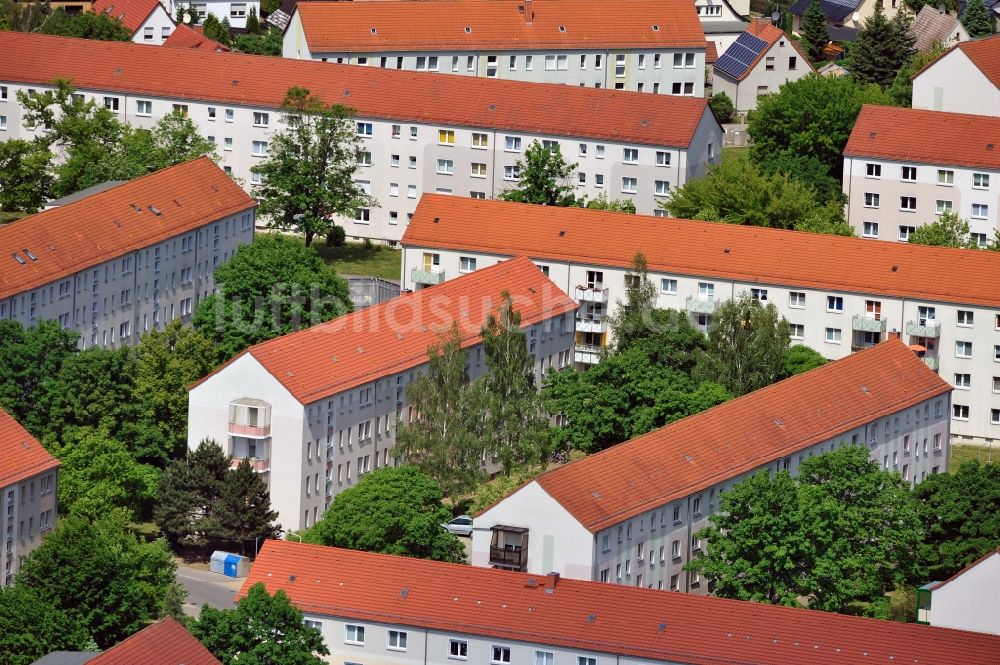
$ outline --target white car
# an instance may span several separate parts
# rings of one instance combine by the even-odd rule
[[[461,536],[471,536],[473,520],[469,515],[463,515],[455,518],[446,524],[442,524],[443,528],[450,533]]]

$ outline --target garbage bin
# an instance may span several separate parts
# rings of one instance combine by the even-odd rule
[[[224,570],[223,575],[231,577],[243,577],[247,575],[249,567],[249,559],[243,556],[232,554],[227,554],[224,561]]]
[[[225,574],[225,563],[226,559],[230,554],[223,551],[214,551],[210,560],[210,571],[219,574]]]

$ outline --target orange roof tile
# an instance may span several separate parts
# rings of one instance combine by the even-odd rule
[[[206,156],[192,161],[162,170],[68,204],[39,213],[0,227],[0,298],[10,297],[111,259],[164,240],[237,212],[255,207],[256,203],[247,193]],[[27,256],[25,249],[34,256],[34,260]],[[13,257],[19,255],[24,264]],[[151,212],[154,207],[162,214]]]
[[[474,635],[506,642],[523,642],[691,665],[844,665],[848,663],[926,663],[936,665],[995,665],[1000,651],[1000,636],[886,621],[816,611],[569,579],[554,581],[550,577],[283,541],[266,541],[239,594],[244,596],[252,585],[262,582],[270,594],[282,588],[296,606],[310,615],[338,617],[361,622],[402,625],[448,633]],[[432,662],[443,662],[445,654],[431,654]]]
[[[228,52],[230,49],[224,45],[214,40],[205,37],[202,31],[191,27],[185,24],[177,24],[175,29],[162,45],[166,47],[189,49],[197,49],[222,52]]]
[[[958,43],[958,47],[983,73],[996,87],[1000,88],[1000,34],[991,37]]]
[[[816,71],[796,41],[789,39],[786,34],[768,19],[757,18],[750,23],[745,31],[765,41],[767,44],[736,80],[741,81],[745,80],[776,43],[783,38],[789,41],[793,47],[797,50],[805,63],[812,72]],[[721,74],[726,75],[722,70],[715,70]]]
[[[706,98],[687,97],[415,72],[199,50],[151,48],[133,43],[86,40],[0,31],[0,80],[43,85],[57,78],[67,78],[80,88],[261,107],[278,108],[290,86],[303,86],[327,102],[347,103],[361,116],[467,127],[487,127],[555,136],[583,137],[652,145],[687,147],[707,109]],[[178,72],[197,72],[197,76],[178,77]]]
[[[549,472],[536,479],[540,486],[590,531],[594,533],[679,498],[685,497],[878,419],[950,391],[951,387],[899,340],[892,340],[772,385]]]
[[[718,58],[718,50],[715,42],[711,41],[706,41],[706,65],[713,64]]]
[[[60,462],[54,457],[6,411],[0,408],[0,488],[6,487],[33,476],[58,467]]]
[[[505,256],[526,255],[538,260],[564,261],[599,266],[630,267],[636,250],[644,252],[651,273],[691,275],[755,283],[861,293],[933,301],[1000,307],[1000,292],[996,288],[994,276],[1000,273],[1000,257],[997,253],[883,242],[757,227],[633,215],[575,208],[540,207],[531,205],[424,193],[401,242],[406,246],[460,250]]]
[[[887,106],[865,105],[860,113],[844,151],[844,156],[879,158],[926,164],[1000,169],[1000,117],[963,114]]]
[[[218,659],[175,619],[167,617],[136,633],[88,661],[88,665],[222,665]]]
[[[92,6],[92,11],[97,14],[105,13],[121,20],[122,24],[134,34],[160,4],[159,0],[95,0]]]
[[[517,258],[394,299],[301,331],[283,336],[252,347],[246,350],[301,403],[307,404],[350,388],[421,365],[427,361],[428,348],[438,342],[441,334],[457,322],[464,349],[477,344],[488,314],[497,310],[502,292],[509,291],[516,310],[521,314],[523,327],[575,310],[576,305],[527,258]]]
[[[412,51],[565,49],[656,48],[705,48],[705,37],[693,5],[689,0],[630,0],[627,11],[606,0],[473,0],[400,0],[374,4],[363,2],[307,2],[296,5],[310,52],[359,52]],[[529,23],[525,10],[534,16]]]

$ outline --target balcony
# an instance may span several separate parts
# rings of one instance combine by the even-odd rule
[[[939,371],[939,356],[935,355],[931,356],[923,356],[922,359],[925,364],[931,369],[935,371]]]
[[[271,432],[271,428],[269,424],[256,426],[252,425],[246,425],[230,422],[228,426],[228,434],[249,438],[265,438],[270,436]]]
[[[576,344],[574,351],[574,362],[584,364],[595,364],[599,363],[603,349],[601,346],[584,344]]]
[[[578,302],[608,303],[609,299],[609,289],[600,284],[596,284],[592,286],[576,286],[574,297]]]
[[[886,321],[878,315],[867,314],[865,315],[854,315],[852,321],[852,327],[853,331],[876,333],[884,334],[886,329]]]
[[[413,268],[411,271],[411,281],[417,284],[428,286],[440,284],[445,280],[445,273],[443,269],[435,268],[428,270]]]
[[[492,532],[489,563],[492,567],[525,572],[527,568],[528,540],[528,528],[498,525],[491,528]]]
[[[917,321],[907,321],[905,331],[907,335],[926,338],[939,338],[940,334],[940,323],[931,319],[925,319]]]
[[[247,459],[250,463],[251,467],[255,472],[260,473],[268,472],[270,469],[270,462],[269,458],[262,459],[258,458],[254,458],[234,458],[231,463],[230,468],[235,469],[239,466],[244,459]]]
[[[712,298],[705,298],[688,296],[686,300],[686,311],[695,314],[705,314],[710,315],[715,313],[719,302]]]
[[[607,323],[603,317],[587,318],[578,315],[576,318],[576,329],[578,332],[597,333],[605,333],[607,330]]]

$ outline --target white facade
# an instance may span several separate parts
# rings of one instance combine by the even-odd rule
[[[738,80],[715,67],[713,82],[713,94],[725,92],[733,102],[737,112],[744,113],[756,109],[758,98],[765,95],[776,93],[783,84],[800,79],[815,72],[807,58],[795,48],[791,40],[783,35],[767,49],[764,55],[742,79]]]
[[[54,528],[56,519],[56,494],[58,473],[56,469],[50,469],[6,486],[0,484],[0,505],[3,511],[2,526],[0,530],[0,558],[3,567],[0,576],[0,588],[11,586],[25,557],[40,544],[44,535]],[[32,441],[30,445],[41,446],[37,441]]]
[[[978,115],[1000,116],[1000,86],[985,73],[967,53],[973,53],[975,58],[986,57],[990,49],[1000,49],[1000,36],[983,40],[962,43],[934,61],[914,77],[912,88],[912,108]]]
[[[156,45],[162,45],[173,32],[176,26],[171,16],[163,5],[158,4],[132,35],[132,41],[139,44]]]
[[[167,0],[172,6],[171,15],[176,15],[176,7],[180,6],[191,7],[196,13],[199,23],[209,14],[213,14],[219,21],[227,20],[232,28],[246,28],[246,22],[251,10],[260,16],[260,0]]]
[[[748,0],[695,0],[695,8],[707,41],[715,44],[719,56],[746,30],[750,9]]]
[[[1000,550],[995,550],[957,574],[949,580],[933,588],[931,595],[931,608],[923,620],[934,626],[1000,635]]]

